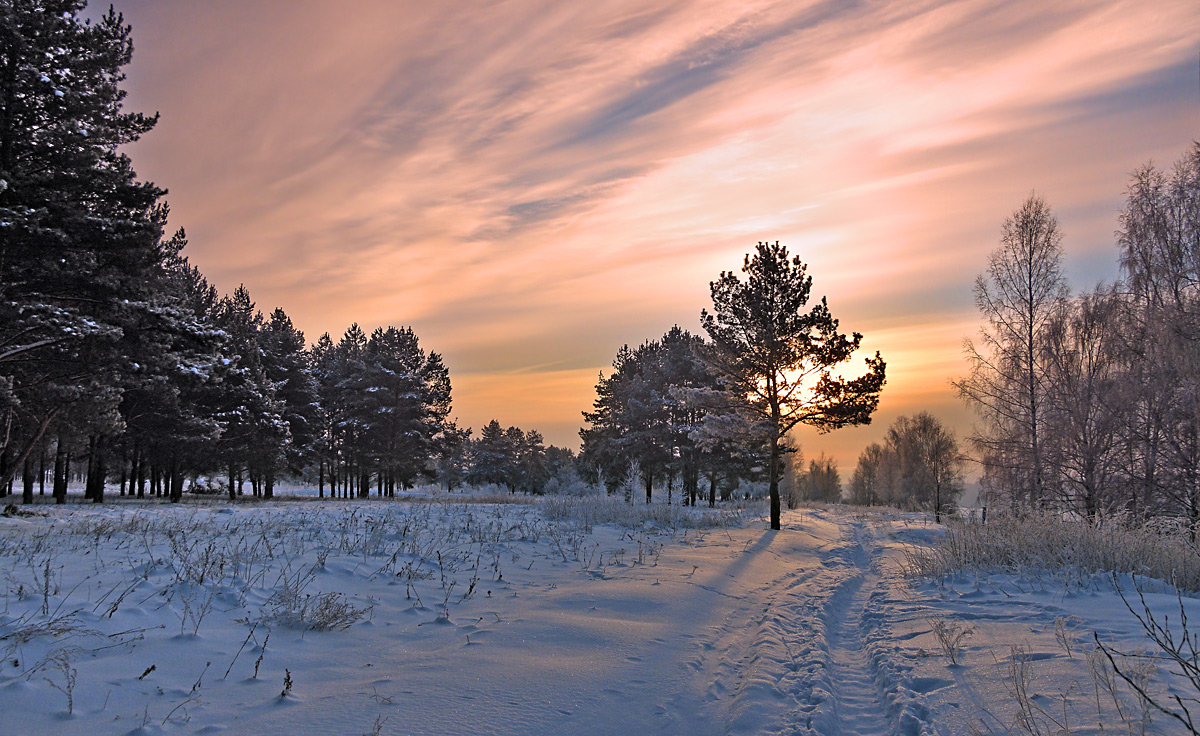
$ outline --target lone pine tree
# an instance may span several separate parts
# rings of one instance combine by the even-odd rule
[[[780,463],[787,433],[801,423],[825,432],[845,426],[869,423],[885,381],[885,363],[878,353],[866,359],[867,373],[848,380],[832,372],[860,347],[862,335],[854,332],[850,338],[838,331],[839,322],[830,315],[825,298],[805,312],[811,294],[812,280],[800,258],[790,258],[784,246],[760,242],[753,254],[747,255],[742,269],[746,280],[731,272],[723,272],[718,280],[710,283],[713,311],[702,310],[702,323],[713,344],[710,361],[724,381],[725,389],[744,401],[737,401],[761,427],[769,445],[768,463],[772,529],[780,529]]]

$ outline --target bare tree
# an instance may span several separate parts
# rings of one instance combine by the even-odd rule
[[[1046,446],[1047,457],[1067,506],[1091,520],[1107,505],[1114,501],[1124,459],[1120,429],[1127,405],[1119,389],[1122,379],[1121,343],[1123,304],[1119,296],[1109,290],[1098,289],[1094,292],[1064,303],[1058,313],[1048,322],[1044,347],[1048,389],[1046,402],[1047,422],[1052,440]]]
[[[860,454],[850,482],[850,502],[859,505],[874,505],[880,502],[883,495],[881,466],[887,461],[885,448],[878,443],[870,443]]]
[[[806,489],[805,485],[805,474],[806,468],[803,450],[798,443],[793,443],[791,451],[783,457],[784,471],[780,482],[781,492],[788,509],[796,509],[804,498]]]
[[[830,503],[839,501],[841,497],[841,485],[839,469],[835,460],[822,453],[815,459],[810,461],[808,469],[804,475],[803,482],[806,498],[810,500]]]
[[[1200,526],[1200,361],[1197,348],[1200,339],[1200,143],[1167,174],[1150,164],[1134,173],[1121,216],[1118,239],[1133,321],[1125,333],[1128,368],[1125,388],[1131,402],[1126,424],[1128,473],[1139,489],[1143,510],[1150,513],[1156,504],[1166,502],[1168,513],[1183,513],[1190,521],[1194,536]]]
[[[963,490],[962,466],[963,460],[953,433],[929,412],[921,412],[911,417],[901,416],[890,426],[886,436],[886,447],[881,456],[885,476],[891,475],[890,497],[894,503],[912,508],[933,509],[936,521],[940,522],[943,513],[952,507]],[[887,468],[888,463],[894,465],[894,469]]]
[[[975,301],[986,322],[979,335],[979,344],[967,339],[964,349],[972,370],[968,376],[954,383],[961,397],[975,408],[983,422],[971,439],[987,463],[988,458],[1014,464],[1006,470],[1019,478],[1020,488],[1016,488],[1032,506],[1040,503],[1045,486],[1046,370],[1044,362],[1047,325],[1068,293],[1061,266],[1062,257],[1061,236],[1057,221],[1046,202],[1035,192],[1004,223],[999,247],[991,253],[988,270],[975,280]]]

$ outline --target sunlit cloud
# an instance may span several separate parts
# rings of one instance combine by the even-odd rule
[[[171,188],[172,221],[189,228],[191,257],[225,291],[244,281],[262,307],[282,305],[311,337],[349,325],[412,324],[426,347],[443,353],[456,381],[456,415],[475,428],[492,419],[542,429],[552,442],[572,444],[597,375],[620,345],[655,337],[676,323],[695,331],[713,277],[736,268],[757,240],[779,240],[802,257],[845,328],[863,332],[889,363],[889,381],[875,426],[810,440],[836,453],[846,473],[860,447],[897,414],[931,407],[964,430],[970,424],[947,382],[961,371],[961,341],[975,325],[970,285],[997,239],[1001,220],[1035,187],[1056,208],[1067,236],[1068,261],[1081,288],[1116,275],[1111,234],[1128,172],[1148,159],[1168,162],[1189,145],[1200,121],[1196,67],[1200,9],[1192,2],[1033,2],[819,3],[765,2],[571,3],[239,3],[169,4],[130,0],[115,3],[133,24],[137,51],[130,73],[131,106],[163,112],[159,127],[131,151],[139,173]]]

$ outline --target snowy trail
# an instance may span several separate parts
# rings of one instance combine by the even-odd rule
[[[861,520],[839,518],[821,513],[793,512],[785,515],[783,528],[773,540],[770,553],[747,571],[745,593],[740,604],[728,607],[723,625],[713,630],[703,645],[715,654],[698,670],[710,680],[706,699],[724,708],[727,734],[820,734],[824,736],[888,736],[896,732],[894,717],[880,689],[865,646],[864,621],[871,596],[881,586],[880,575],[871,561],[881,553]]]
[[[862,622],[869,595],[878,583],[878,576],[872,573],[859,529],[854,528],[856,539],[850,554],[857,570],[835,593],[826,610],[825,619],[827,635],[826,642],[830,659],[830,680],[834,686],[835,710],[835,732],[841,736],[886,736],[894,731],[885,716],[887,709],[869,663],[862,631]]]

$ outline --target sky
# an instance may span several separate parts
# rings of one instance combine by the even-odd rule
[[[135,55],[127,71],[128,109],[162,114],[157,128],[128,149],[139,175],[169,189],[172,225],[187,228],[189,258],[225,293],[244,282],[263,311],[282,306],[311,341],[327,330],[336,339],[348,326],[411,325],[426,349],[441,352],[451,372],[458,423],[478,429],[490,420],[540,431],[554,444],[577,447],[582,411],[591,407],[596,380],[621,346],[659,337],[675,323],[696,333],[712,279],[739,267],[758,241],[779,241],[802,259],[844,330],[863,333],[863,353],[882,352],[889,378],[872,426],[800,435],[807,456],[830,452],[848,478],[859,451],[899,415],[928,409],[965,435],[973,422],[949,383],[966,372],[962,341],[979,329],[971,285],[998,241],[1002,221],[1034,190],[1047,199],[1060,221],[1070,282],[1081,290],[1118,276],[1113,232],[1130,172],[1149,161],[1167,167],[1200,138],[1200,7],[1194,0],[881,2],[548,1],[456,2],[211,0],[201,3],[113,0],[133,28]]]

